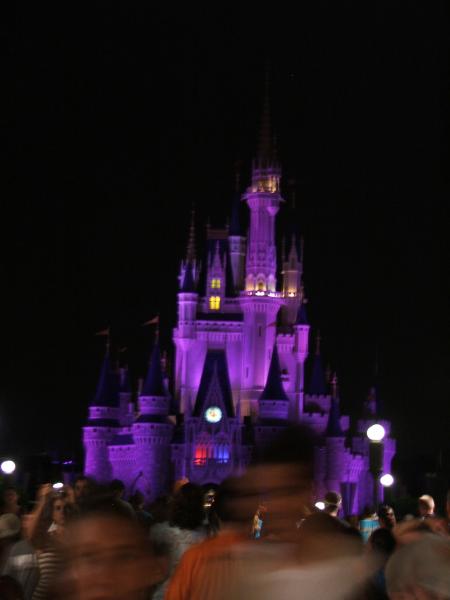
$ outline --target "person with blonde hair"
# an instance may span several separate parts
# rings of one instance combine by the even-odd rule
[[[423,520],[429,518],[435,518],[436,516],[434,511],[435,509],[435,503],[433,498],[429,495],[422,495],[418,501],[418,505],[420,517]]]

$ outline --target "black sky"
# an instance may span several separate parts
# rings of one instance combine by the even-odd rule
[[[2,46],[5,50],[3,123],[7,145],[1,225],[4,310],[0,322],[2,369],[0,380],[0,444],[2,452],[60,450],[63,455],[79,451],[80,428],[93,392],[104,346],[93,333],[111,323],[115,345],[129,345],[134,371],[139,371],[138,350],[150,346],[151,333],[139,329],[139,323],[161,312],[163,342],[169,349],[170,331],[174,324],[178,261],[185,248],[190,207],[195,201],[200,237],[207,217],[219,225],[228,215],[236,161],[242,161],[242,180],[246,183],[256,144],[266,61],[272,64],[272,107],[285,181],[296,179],[298,219],[305,238],[305,282],[311,326],[322,330],[324,355],[339,374],[343,408],[357,416],[372,377],[375,355],[378,350],[382,393],[387,416],[392,418],[401,457],[449,451],[450,420],[448,238],[449,212],[449,11],[447,2],[330,2],[299,3],[297,13],[274,9],[246,13],[242,8],[228,6],[214,12],[190,4],[182,9],[145,7],[143,3],[92,3],[88,11],[73,5],[73,12],[45,13],[39,4],[23,10],[1,24]]]

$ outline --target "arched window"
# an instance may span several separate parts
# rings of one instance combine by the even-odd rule
[[[221,287],[221,279],[219,278],[213,278],[211,281],[211,288],[214,289],[220,289]]]

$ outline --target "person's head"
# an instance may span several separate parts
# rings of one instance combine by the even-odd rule
[[[10,485],[5,487],[2,492],[0,501],[1,505],[0,509],[4,512],[11,512],[16,513],[18,506],[19,496],[15,487]]]
[[[394,511],[392,507],[388,505],[382,505],[379,509],[378,514],[380,525],[383,528],[391,530],[396,524],[396,517]]]
[[[415,600],[419,598],[423,600],[445,600],[450,598],[450,540],[434,534],[425,534],[418,540],[404,545],[394,552],[387,564],[385,572],[388,596],[392,600]]]
[[[46,498],[44,504],[43,509],[38,518],[35,531],[31,540],[36,549],[41,550],[52,544],[52,537],[49,530],[52,525],[61,530],[65,524],[66,514],[66,503],[62,494],[56,493],[51,493]]]
[[[135,510],[141,510],[144,508],[145,500],[143,493],[138,490],[136,490],[133,495],[129,498],[130,503]]]
[[[120,480],[119,479],[115,479],[111,481],[110,486],[110,490],[114,497],[118,499],[122,498],[125,492],[125,487],[124,483]]]
[[[88,478],[84,475],[80,475],[75,478],[73,486],[75,500],[77,503],[85,499],[89,492],[90,483]]]
[[[423,495],[419,498],[418,503],[419,513],[421,517],[425,517],[434,514],[435,505],[434,500],[430,495]]]
[[[222,525],[237,527],[243,526],[248,528],[248,524],[251,520],[254,514],[255,504],[255,498],[249,490],[247,484],[247,480],[245,475],[240,477],[230,477],[224,480],[219,487],[215,495],[214,507],[214,511]]]
[[[131,519],[112,512],[95,511],[82,513],[69,524],[66,531],[66,559],[67,569],[66,586],[77,600],[93,600],[99,598],[106,600],[142,600],[152,586],[163,578],[155,560],[147,537],[138,524]]]
[[[332,516],[337,516],[340,509],[342,505],[342,496],[338,492],[330,491],[325,494],[324,500],[325,506],[324,511]]]
[[[258,504],[258,498],[264,497],[267,501],[267,509],[270,516],[270,533],[280,537],[289,537],[295,534],[295,524],[305,513],[306,507],[311,504],[313,473],[315,436],[309,429],[303,426],[290,426],[280,432],[278,436],[264,449],[256,462],[249,470],[246,478],[248,491],[253,493],[255,499],[254,506]]]
[[[203,489],[198,485],[191,483],[187,483],[181,487],[173,497],[169,511],[169,521],[172,526],[176,526],[184,529],[195,530],[202,524],[205,515],[204,510],[204,501],[203,503],[204,494]]]
[[[15,514],[11,513],[6,513],[0,516],[0,544],[7,543],[16,539],[20,536],[21,528],[21,521]]]
[[[379,528],[374,531],[370,536],[368,541],[368,545],[370,549],[378,555],[386,559],[394,552],[396,546],[396,542],[395,538],[390,529],[384,528]]]

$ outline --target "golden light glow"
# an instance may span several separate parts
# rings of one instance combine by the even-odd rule
[[[211,281],[211,288],[216,289],[220,289],[221,287],[221,280],[218,278],[213,278]]]
[[[220,296],[210,296],[209,301],[209,306],[210,310],[219,310],[220,308],[220,300],[221,300]]]

